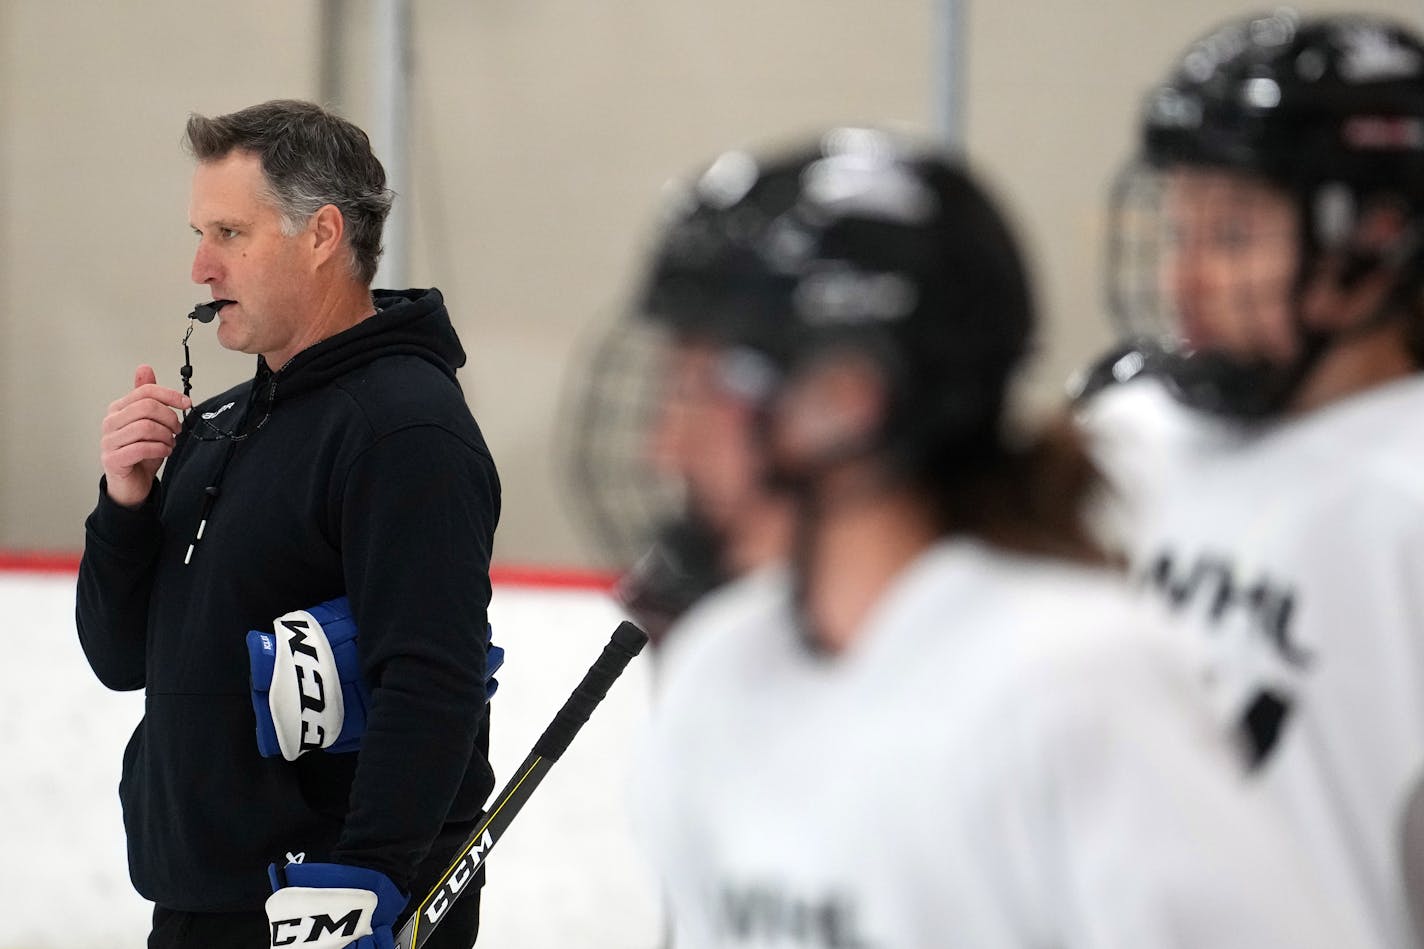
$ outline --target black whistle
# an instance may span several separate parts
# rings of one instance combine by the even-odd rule
[[[188,315],[189,319],[206,324],[212,322],[219,310],[235,301],[222,299],[196,305]],[[191,321],[182,339],[184,355],[184,363],[180,370],[180,374],[183,381],[183,395],[191,396],[191,381],[193,373],[188,342],[195,326]],[[187,419],[186,409],[182,416]]]
[[[188,317],[204,324],[212,322],[219,310],[235,301],[223,299],[196,305]]]

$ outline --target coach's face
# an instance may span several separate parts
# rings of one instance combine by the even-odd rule
[[[1181,339],[1192,349],[1223,352],[1231,356],[1287,362],[1296,355],[1298,340],[1291,316],[1299,234],[1296,211],[1285,194],[1261,182],[1233,172],[1191,168],[1174,170],[1167,175],[1164,206],[1168,235],[1160,278],[1165,293],[1174,305]]]
[[[301,320],[309,311],[315,268],[307,226],[294,235],[283,234],[281,216],[269,198],[259,158],[254,152],[235,151],[218,160],[199,162],[194,172],[190,205],[190,224],[199,239],[192,266],[192,281],[209,287],[212,298],[235,301],[218,312],[218,341],[227,349],[266,356],[275,370],[294,352],[301,333]]]

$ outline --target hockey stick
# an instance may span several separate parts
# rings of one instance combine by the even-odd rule
[[[474,875],[553,763],[558,760],[627,665],[641,650],[648,637],[635,624],[625,621],[619,625],[599,656],[490,807],[485,816],[434,887],[416,906],[413,913],[394,938],[395,949],[420,949]]]

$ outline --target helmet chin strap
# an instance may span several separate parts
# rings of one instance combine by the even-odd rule
[[[791,498],[794,509],[790,553],[793,614],[801,641],[815,654],[830,655],[834,650],[829,632],[819,626],[813,610],[825,582],[825,540],[827,524],[862,505],[874,505],[903,491],[917,492],[918,479],[928,466],[940,481],[973,478],[1002,458],[997,419],[947,442],[942,433],[923,433],[879,426],[856,437],[826,445],[827,450],[794,470],[783,467],[770,472],[776,488]],[[920,438],[938,439],[915,450],[912,444]],[[926,518],[942,517],[926,510]],[[763,439],[769,438],[769,429],[763,427]],[[938,446],[932,456],[929,445]]]
[[[793,510],[789,564],[791,575],[793,615],[799,637],[808,650],[815,654],[828,656],[832,653],[826,631],[818,627],[812,608],[817,592],[817,557],[826,520],[836,507],[874,497],[890,475],[863,475],[867,480],[857,480],[852,484],[828,484],[839,472],[835,470],[859,458],[870,459],[875,453],[873,444],[858,444],[853,451],[847,445],[794,470],[772,465],[767,475],[773,490],[782,492],[791,499]]]
[[[791,577],[793,613],[800,639],[812,653],[829,656],[833,653],[832,638],[827,631],[819,626],[812,609],[824,583],[824,557],[825,530],[831,519],[857,505],[873,504],[906,483],[903,470],[889,464],[886,446],[878,440],[855,452],[839,453],[832,457],[818,459],[813,469],[802,469],[793,479],[779,481],[779,488],[792,499],[793,509],[789,563]],[[857,458],[866,462],[856,470],[846,470],[846,463],[854,463]]]
[[[1402,279],[1398,279],[1364,317],[1341,330],[1327,331],[1308,326],[1304,300],[1308,285],[1307,277],[1300,278],[1294,291],[1293,324],[1301,346],[1297,357],[1285,365],[1259,358],[1247,359],[1209,352],[1176,359],[1163,357],[1164,373],[1179,399],[1192,407],[1244,422],[1257,422],[1282,414],[1326,357],[1338,346],[1410,314],[1408,296],[1419,289],[1420,279],[1409,277],[1409,258],[1414,256],[1419,246],[1418,227],[1411,227],[1387,253],[1379,256],[1368,270],[1360,259],[1349,263],[1336,279],[1344,288],[1356,287],[1382,268],[1401,269]],[[1308,269],[1320,276],[1319,255],[1315,255],[1316,265]],[[1417,363],[1420,355],[1411,351],[1411,356]]]
[[[817,655],[830,655],[826,636],[819,630],[811,613],[813,594],[812,576],[814,563],[815,541],[819,520],[814,513],[817,503],[806,493],[797,500],[790,561],[793,615],[799,638],[808,650]]]
[[[1281,414],[1337,339],[1336,335],[1301,329],[1299,355],[1287,364],[1275,363],[1261,358],[1245,359],[1218,352],[1203,352],[1186,355],[1161,354],[1155,357],[1151,368],[1158,371],[1178,400],[1201,411],[1243,423],[1261,422]]]

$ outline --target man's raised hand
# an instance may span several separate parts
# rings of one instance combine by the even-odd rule
[[[178,411],[192,407],[191,399],[176,390],[157,385],[156,376],[152,366],[140,365],[135,372],[133,389],[110,405],[101,428],[101,463],[106,476],[107,491],[111,499],[125,507],[136,507],[144,502],[151,490],[159,468],[172,451],[181,424]]]

